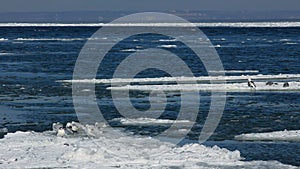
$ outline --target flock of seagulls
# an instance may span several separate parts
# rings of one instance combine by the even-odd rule
[[[69,122],[67,123],[65,129],[63,125],[64,124],[62,124],[58,122],[57,123],[53,123],[52,127],[53,131],[55,131],[57,136],[61,137],[65,137],[63,136],[76,133],[81,129],[82,129],[82,125],[80,123],[74,122],[69,123],[71,122]]]
[[[68,122],[65,126],[62,124],[58,122],[57,123],[53,123],[52,126],[53,131],[55,132],[58,137],[65,137],[73,135],[77,135],[86,136],[97,137],[102,134],[105,129],[108,126],[104,123],[100,123],[96,122],[95,125],[83,125],[77,122],[71,121],[73,122]]]
[[[250,78],[248,78],[248,87],[252,88],[256,88],[256,85],[254,81]],[[266,83],[267,86],[278,85],[278,83],[274,83],[269,81],[267,82]],[[283,85],[283,87],[289,87],[289,83],[287,82],[286,81]]]

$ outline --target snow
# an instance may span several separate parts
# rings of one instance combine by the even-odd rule
[[[214,22],[210,23],[107,23],[55,23],[0,23],[0,27],[80,27],[91,27],[112,26],[121,26],[125,27],[136,26],[141,26],[162,27],[189,27],[193,26],[202,27],[300,27],[300,22]]]
[[[170,143],[160,141],[149,137],[135,136],[129,135],[119,131],[112,131],[103,126],[100,128],[96,125],[86,126],[85,131],[89,126],[90,131],[97,136],[91,137],[87,137],[91,134],[86,133],[75,135],[74,134],[61,137],[57,137],[53,131],[46,131],[42,133],[30,132],[22,132],[8,133],[5,138],[0,140],[0,144],[5,146],[0,146],[0,168],[168,168],[172,167],[177,168],[230,168],[235,167],[258,168],[297,168],[292,166],[282,164],[276,161],[253,161],[247,162],[243,161],[239,151],[231,151],[216,146],[210,147],[202,145],[196,143],[192,144],[186,144],[182,146],[177,146]]]
[[[235,137],[236,140],[247,141],[287,141],[296,142],[300,142],[300,130],[293,130],[287,131],[289,130],[286,130],[282,131],[278,131],[262,133],[255,133],[243,134],[236,136]]]

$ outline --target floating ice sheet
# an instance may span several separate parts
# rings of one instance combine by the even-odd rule
[[[113,133],[102,131],[94,131],[98,129],[93,127],[93,131],[99,133],[98,138],[91,138],[83,136],[58,137],[52,132],[47,131],[42,133],[30,132],[19,132],[7,134],[4,139],[0,139],[0,144],[6,146],[0,146],[0,168],[165,168],[173,167],[178,168],[233,168],[239,167],[246,168],[297,168],[274,161],[251,161],[247,162],[243,161],[239,151],[231,151],[216,146],[210,147],[198,144],[187,144],[183,146],[177,146],[148,137],[131,136],[120,133],[117,138]]]
[[[256,88],[252,88],[248,86],[247,82],[243,82],[245,83],[238,83],[216,84],[189,84],[167,85],[130,85],[114,87],[109,87],[106,89],[113,90],[129,90],[150,91],[217,91],[238,92],[244,92],[263,91],[300,91],[300,82],[289,82],[289,87],[283,87],[283,82],[272,85],[268,85],[267,86],[265,82],[256,82]]]
[[[209,76],[189,77],[170,77],[150,78],[124,78],[104,79],[91,79],[71,80],[60,80],[56,82],[71,83],[102,83],[106,84],[123,83],[144,82],[142,83],[149,82],[184,82],[205,81],[225,81],[234,80],[246,80],[249,78],[253,79],[254,81],[257,80],[283,80],[300,79],[300,74],[288,74],[268,75],[264,75],[261,74],[257,75],[251,75],[231,76]]]
[[[236,136],[235,137],[236,140],[247,141],[285,141],[300,142],[300,130],[293,130],[287,131],[289,130],[285,130],[283,131],[278,131],[262,133],[255,133],[243,134]]]
[[[117,121],[125,125],[158,125],[171,124],[175,123],[179,124],[192,123],[191,121],[185,120],[177,120],[161,119],[145,118],[130,119],[126,118],[115,118],[117,119],[113,119],[113,121]]]

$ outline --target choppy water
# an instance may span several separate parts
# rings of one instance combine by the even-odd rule
[[[0,27],[0,127],[6,127],[11,132],[18,130],[28,130],[43,131],[51,128],[51,124],[58,121],[65,122],[77,119],[73,106],[71,85],[57,82],[59,80],[71,79],[75,62],[81,49],[90,36],[100,28],[97,27]],[[218,128],[206,144],[210,145],[215,144],[233,150],[238,149],[246,160],[277,160],[287,164],[300,165],[300,144],[288,142],[241,142],[233,141],[234,136],[244,133],[252,133],[285,130],[300,130],[300,101],[298,92],[258,92],[236,93],[227,93],[227,99],[224,113]],[[209,38],[215,47],[226,70],[256,70],[263,74],[300,74],[300,28],[239,28],[211,27],[213,28],[200,28]],[[178,42],[169,40],[165,37],[151,34],[133,36],[122,43],[113,50],[114,56],[105,60],[106,69],[101,69],[97,75],[98,78],[110,78],[115,68],[121,59],[137,50],[149,47],[163,47],[174,50],[190,63],[195,76],[206,75],[206,70],[182,50]],[[97,84],[96,93],[99,105],[106,119],[111,120],[111,125],[124,128],[137,134],[148,135],[156,135],[168,128],[170,126],[143,126],[125,125],[112,120],[120,117],[112,102],[109,91],[105,90],[106,85]],[[197,123],[186,138],[193,140],[197,140],[209,108],[210,102],[210,93],[201,93],[201,105]],[[168,106],[161,118],[176,119],[180,104],[180,95],[176,92],[168,92]],[[148,92],[131,92],[131,100],[134,106],[141,110],[149,110]],[[138,75],[142,77],[158,77],[167,75],[160,71],[150,70]],[[229,75],[242,75],[238,72]],[[117,39],[119,37],[106,37]]]

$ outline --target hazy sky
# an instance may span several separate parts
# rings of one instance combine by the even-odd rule
[[[148,11],[178,10],[231,10],[229,11],[238,10],[283,10],[287,10],[289,11],[294,10],[300,11],[300,0],[1,0],[0,5],[0,12],[20,12],[53,11],[104,11],[102,10],[111,11],[129,10]]]

